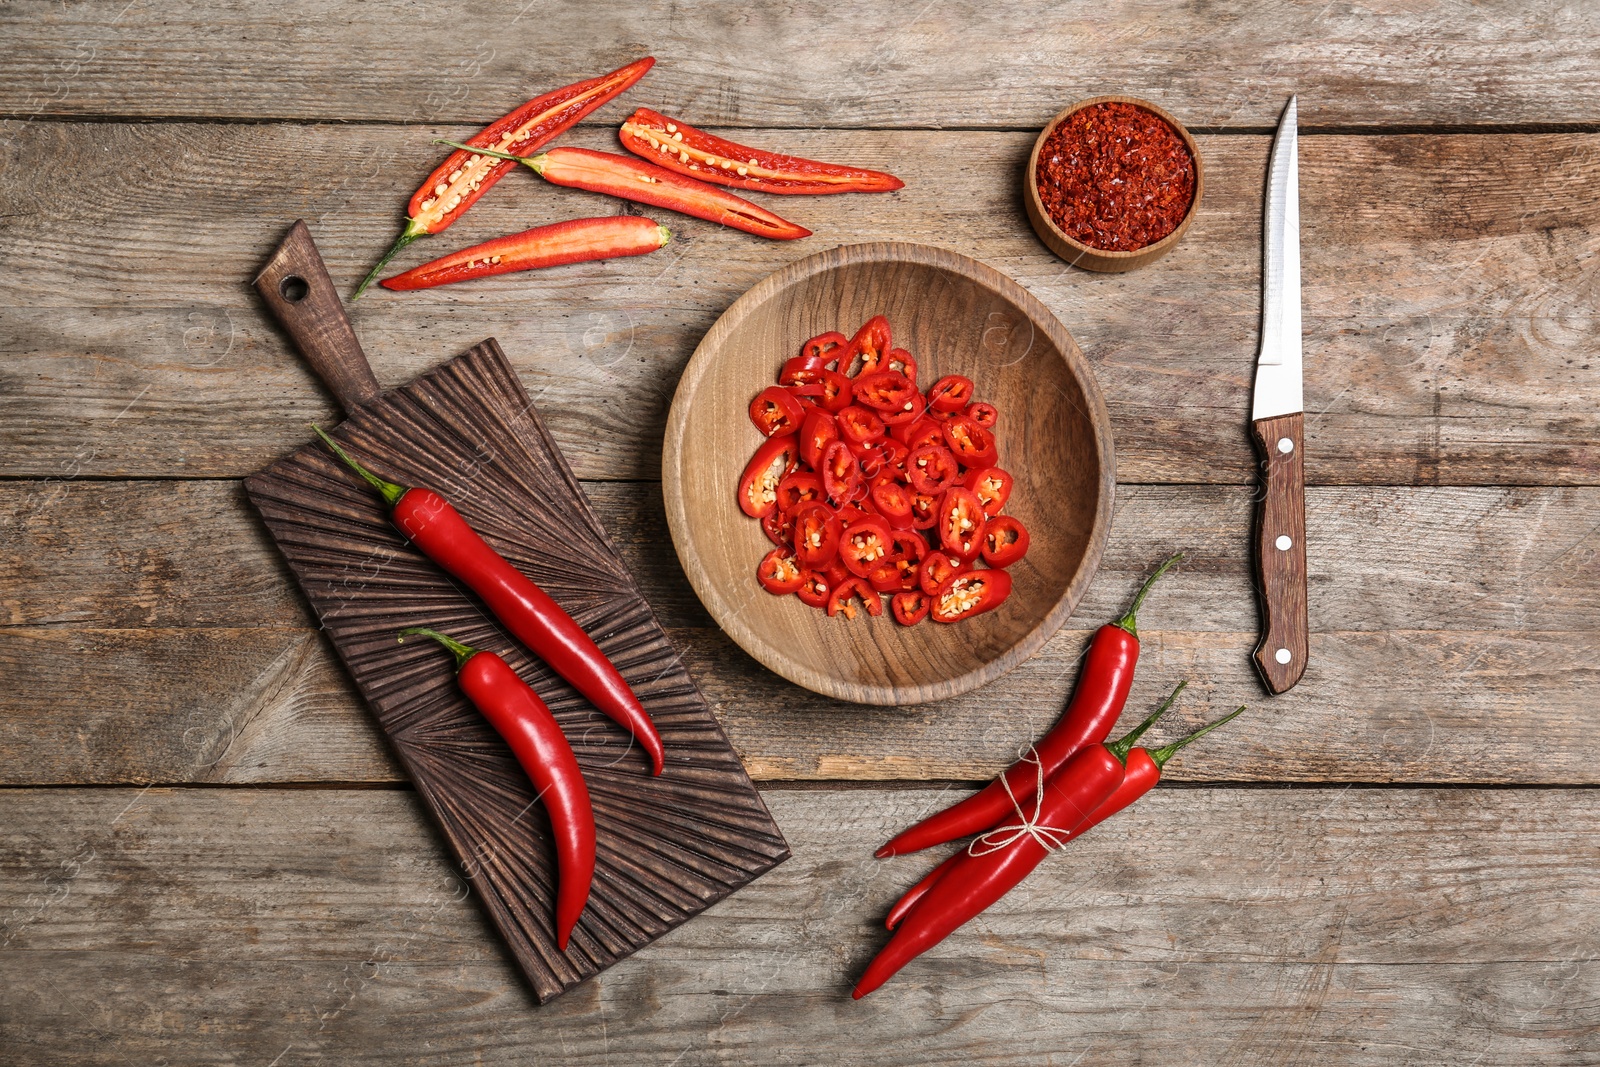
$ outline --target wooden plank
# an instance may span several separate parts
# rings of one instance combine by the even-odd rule
[[[1316,487],[1307,493],[1313,584],[1312,622],[1318,630],[1594,631],[1600,624],[1600,490],[1590,488],[1361,487]],[[306,628],[313,619],[236,483],[217,481],[0,481],[0,625],[112,629],[211,627]],[[1120,614],[1145,573],[1170,552],[1183,551],[1186,560],[1157,587],[1144,622],[1154,629],[1242,633],[1258,622],[1248,564],[1251,491],[1240,487],[1123,485],[1117,492],[1112,536],[1095,580],[1069,626],[1086,629]],[[658,483],[585,483],[586,496],[663,625],[701,629],[712,624],[685,579],[669,540]]]
[[[61,5],[36,0],[7,4],[0,15],[9,55],[0,76],[0,109],[11,116],[100,115],[485,122],[538,92],[613,68],[650,51],[661,63],[625,103],[658,106],[699,122],[745,125],[1038,126],[1072,100],[1119,89],[1152,98],[1195,126],[1268,125],[1289,93],[1298,92],[1311,125],[1595,122],[1600,88],[1592,58],[1600,44],[1600,20],[1588,6],[1531,7],[1504,0],[1478,5],[1390,6],[1380,11],[1318,6],[1260,8],[1241,0],[1159,12],[1129,0],[1081,8],[1042,8],[1019,1],[910,7],[885,3],[840,7],[811,0],[766,13],[718,2],[517,6],[513,9],[482,0],[429,10],[392,2],[367,6],[358,20],[328,0],[290,0],[267,13],[243,0],[208,5],[202,13],[96,0]]]
[[[1595,784],[1600,777],[1588,746],[1588,722],[1600,696],[1594,631],[1513,633],[1456,631],[1322,632],[1314,634],[1307,679],[1284,697],[1265,698],[1247,661],[1256,634],[1171,631],[1145,626],[1143,666],[1122,725],[1131,726],[1182,678],[1192,686],[1157,737],[1170,739],[1245,702],[1252,714],[1174,762],[1170,778],[1195,781]],[[9,683],[0,701],[0,784],[342,781],[392,782],[402,777],[316,631],[223,628],[110,630],[23,627],[4,630],[0,666]],[[955,700],[895,709],[836,703],[777,680],[714,629],[670,630],[668,634],[756,780],[982,780],[995,774],[1059,717],[1088,636],[1083,630],[1062,631],[1035,657],[999,682]]]
[[[670,217],[677,239],[657,256],[512,276],[422,294],[374,294],[354,307],[355,323],[385,385],[406,381],[492,332],[502,341],[581,478],[654,478],[671,390],[694,345],[724,307],[761,277],[811,248],[861,239],[905,239],[952,246],[1014,275],[1058,314],[1094,362],[1112,414],[1123,481],[1248,484],[1255,474],[1245,424],[1259,314],[1259,226],[1267,137],[1203,136],[1208,196],[1186,241],[1153,269],[1096,277],[1056,261],[1030,233],[1014,190],[1031,138],[1015,132],[785,131],[793,150],[890,165],[910,183],[894,195],[787,199],[780,207],[819,232],[809,243],[768,243],[697,220]],[[305,441],[305,423],[334,409],[244,287],[292,218],[308,218],[337,282],[352,285],[394,234],[404,193],[437,155],[426,140],[469,128],[34,124],[19,132],[6,153],[13,180],[0,189],[0,255],[27,268],[0,274],[0,473],[40,476],[240,476]],[[1302,152],[1308,369],[1307,476],[1314,483],[1593,484],[1600,479],[1600,379],[1590,372],[1597,346],[1583,316],[1599,295],[1589,263],[1600,248],[1600,205],[1586,193],[1600,177],[1600,135],[1306,137]],[[617,204],[514,174],[448,234],[407,251],[407,264],[496,235]],[[573,141],[606,146],[612,134],[590,129]]]
[[[1585,790],[1212,790],[1163,789],[1044,865],[1027,884],[857,1006],[847,983],[884,939],[881,915],[933,859],[872,860],[868,847],[939,799],[928,791],[779,791],[766,794],[796,853],[792,862],[633,957],[537,1012],[409,792],[245,790],[64,790],[11,792],[0,844],[6,982],[0,985],[0,1036],[14,1064],[157,1062],[417,1062],[537,1063],[861,1063],[1093,1063],[1590,1064],[1600,1055],[1600,973],[1591,957],[1600,929],[1600,794]]]

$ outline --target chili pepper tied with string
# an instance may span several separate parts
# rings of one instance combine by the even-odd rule
[[[1218,727],[1230,721],[1246,709],[1242,705],[1231,713],[1200,728],[1180,739],[1165,746],[1150,750],[1135,746],[1126,753],[1124,780],[1111,795],[1065,838],[1070,841],[1135,803],[1159,783],[1163,767],[1182,749]],[[947,859],[898,900],[886,918],[886,927],[892,931],[927,892],[968,850],[962,849]],[[1174,701],[1187,683],[1180,683],[1158,712],[1163,711]],[[1139,730],[1149,725],[1149,719]]]
[[[356,289],[352,299],[358,299],[392,258],[417,238],[441,232],[464,214],[491,186],[512,169],[512,164],[483,155],[478,149],[491,149],[522,155],[536,150],[636,83],[654,65],[654,57],[645,57],[605,75],[569,85],[537,97],[491,124],[451,155],[430,174],[409,201],[407,222],[400,236]]]
[[[564,952],[589,896],[595,867],[596,831],[590,796],[573,750],[545,703],[500,656],[465,645],[424,626],[400,630],[399,641],[410,635],[426,636],[440,643],[455,656],[457,681],[463,692],[506,742],[527,774],[550,817],[558,873],[555,904],[556,945]]]
[[[664,759],[662,743],[653,722],[622,675],[578,623],[543,590],[498,554],[439,493],[424,487],[407,488],[378,478],[349,456],[342,447],[318,427],[312,428],[338,457],[378,492],[390,509],[391,520],[419,550],[478,595],[506,628],[603,713],[626,728],[646,751],[656,775],[662,774]]]
[[[1002,776],[974,795],[908,828],[876,851],[879,858],[917,851],[993,827],[1013,809],[1012,796],[1030,799],[1039,767],[1047,779],[1083,747],[1104,741],[1120,716],[1131,686],[1140,649],[1136,616],[1154,583],[1182,557],[1178,553],[1164,562],[1143,584],[1124,617],[1103,626],[1094,635],[1070,703],[1058,722],[1032,749],[1032,757],[1015,762]]]

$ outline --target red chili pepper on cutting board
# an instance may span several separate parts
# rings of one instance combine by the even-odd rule
[[[352,300],[359,297],[395,255],[418,237],[439,233],[449,226],[512,167],[482,154],[478,149],[491,148],[510,153],[526,153],[534,151],[637,82],[653,66],[654,57],[645,57],[606,75],[575,83],[537,97],[491,124],[467,142],[468,146],[451,154],[425,180],[409,202],[407,223],[401,234],[355,291]]]
[[[553,184],[590,191],[664,208],[776,240],[789,240],[809,236],[812,232],[732,193],[630,157],[581,148],[559,147],[531,157],[480,149],[487,156],[522,163]]]
[[[495,275],[587,261],[645,254],[663,247],[671,237],[669,229],[643,217],[627,215],[569,220],[492,240],[440,258],[379,282],[386,289],[401,291],[423,289]]]
[[[416,547],[478,595],[507,629],[603,713],[628,729],[650,757],[654,774],[661,775],[665,761],[661,740],[650,718],[624,678],[584,630],[551,597],[498,554],[441,495],[428,488],[407,488],[379,479],[354,460],[320,428],[313,428],[335,454],[379,493],[391,509],[391,519]]]
[[[455,655],[458,685],[506,742],[532,782],[550,817],[558,868],[555,917],[556,943],[563,952],[588,900],[595,866],[596,832],[590,797],[574,752],[545,703],[500,656],[467,646],[429,628],[417,627],[400,630],[400,640],[415,634],[434,639]]]
[[[640,108],[623,123],[618,137],[629,151],[677,172],[697,179],[746,189],[784,194],[819,194],[893,191],[905,185],[900,179],[886,173],[848,166],[838,165],[750,148],[698,130],[646,108]]]
[[[1102,626],[1093,637],[1070,704],[1058,722],[1033,748],[1047,778],[1083,746],[1104,740],[1120,715],[1130,689],[1139,652],[1136,615],[1154,582],[1182,557],[1180,553],[1170,558],[1147,579],[1127,612],[1119,621]],[[1001,777],[972,796],[902,832],[876,851],[879,858],[912,852],[987,829],[1002,819],[1013,806],[1008,791],[1025,798],[1034,787],[1036,767],[1025,759],[1014,764]]]
[[[1242,705],[1192,733],[1158,749],[1129,749],[1123,764],[1122,784],[1086,819],[1065,835],[1062,843],[1080,837],[1151,791],[1162,778],[1162,769],[1180,750],[1246,711]],[[894,904],[883,925],[895,929],[929,890],[968,851],[964,848],[933,869]],[[1181,683],[1155,713],[1123,740],[1137,739],[1168,708],[1184,687]]]

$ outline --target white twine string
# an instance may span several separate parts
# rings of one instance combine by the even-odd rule
[[[1021,821],[1017,824],[998,827],[976,838],[968,847],[969,854],[976,858],[1002,850],[1024,837],[1030,837],[1049,853],[1066,846],[1070,839],[1070,831],[1040,824],[1038,820],[1042,810],[1044,775],[1042,760],[1037,756],[1036,750],[1031,744],[1022,759],[1036,766],[1036,784],[1034,810],[1031,817],[1024,811],[1009,783],[1008,776],[1003,774],[1000,780]]]

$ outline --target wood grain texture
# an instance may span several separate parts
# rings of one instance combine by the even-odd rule
[[[1192,684],[1159,736],[1168,740],[1245,702],[1252,708],[1238,729],[1220,733],[1174,762],[1166,777],[1184,781],[1222,781],[1594,785],[1600,778],[1589,714],[1600,698],[1595,631],[1489,632],[1455,631],[1324,632],[1313,636],[1311,668],[1304,682],[1282,697],[1267,699],[1247,658],[1256,632],[1178,632],[1150,627],[1144,633],[1144,662],[1122,721],[1130,728],[1182,678]],[[12,683],[0,700],[0,781],[7,785],[166,783],[391,782],[405,780],[316,630],[220,629],[134,631],[13,628],[0,633],[0,666]],[[753,778],[758,780],[979,781],[993,776],[1060,716],[1090,634],[1084,629],[1063,630],[1028,663],[998,682],[962,697],[901,710],[839,703],[783,682],[751,660],[719,631],[671,629],[668,634]],[[583,706],[583,728],[598,746],[615,728]]]
[[[358,460],[381,478],[438,489],[517,568],[538,582],[595,640],[651,714],[668,752],[668,771],[655,778],[624,732],[598,725],[595,709],[542,662],[515,645],[482,608],[394,529],[380,500],[321,445],[304,447],[244,484],[337,651],[444,835],[541,1003],[623,958],[782,861],[789,852],[719,726],[614,551],[514,373],[492,339],[419,380],[352,411],[337,433]],[[593,798],[598,845],[596,873],[588,903],[565,952],[557,950],[550,915],[556,888],[549,833],[532,784],[490,727],[458,691],[453,671],[430,643],[397,644],[398,630],[419,624],[438,629],[473,647],[499,652],[543,697],[572,743]]]
[[[1600,619],[1600,489],[1580,488],[1354,487],[1312,487],[1307,493],[1309,539],[1317,546],[1312,624],[1317,631],[1595,631]],[[236,483],[215,481],[0,481],[0,625],[106,629],[229,627],[306,629],[315,625],[288,572]],[[1153,630],[1239,633],[1257,625],[1247,531],[1255,492],[1241,487],[1121,485],[1116,496],[1114,529],[1095,577],[1068,626],[1083,630],[1120,615],[1144,574],[1167,553],[1183,550],[1186,559],[1162,580],[1142,621]],[[684,577],[670,544],[659,483],[585,483],[584,495],[661,623],[672,628],[704,628],[712,623]]]
[[[409,793],[248,790],[64,790],[13,792],[0,836],[0,956],[9,965],[0,992],[0,1040],[14,1065],[266,1062],[549,1064],[651,1063],[1052,1064],[1077,1055],[1083,1062],[1587,1065],[1600,1056],[1600,975],[1591,956],[1600,930],[1600,794],[1590,791],[1161,789],[1040,868],[1019,890],[904,971],[864,1008],[849,1003],[847,982],[883,939],[882,914],[933,858],[871,859],[869,847],[941,799],[930,790],[773,791],[766,795],[797,855],[769,876],[566,996],[537,1009],[431,832],[419,800]]]
[[[759,662],[793,682],[828,696],[872,704],[914,704],[956,696],[999,678],[1038,650],[1068,618],[1094,573],[1111,525],[1116,462],[1104,403],[1089,367],[1067,330],[1027,292],[985,264],[931,246],[886,242],[847,246],[801,260],[757,283],[718,320],[695,351],[676,391],[663,445],[663,493],[673,544],[690,582],[716,623]],[[741,472],[764,440],[747,415],[752,396],[776,380],[779,370],[807,339],[832,330],[851,335],[876,314],[889,318],[894,346],[911,352],[923,390],[946,375],[960,374],[975,382],[975,396],[1002,412],[994,432],[999,461],[1016,479],[1006,510],[1034,532],[1027,556],[1011,568],[1013,592],[1000,609],[956,625],[901,626],[887,611],[877,618],[833,618],[790,597],[772,597],[754,581],[755,566],[773,547],[758,523],[737,506]]]
[[[0,255],[16,269],[0,272],[0,469],[15,477],[245,475],[303,441],[305,424],[337,410],[241,282],[259,268],[289,218],[309,220],[337,284],[354,284],[393,238],[407,191],[438,159],[430,137],[471,135],[472,127],[102,125],[34,123],[0,150]],[[1600,480],[1600,379],[1588,311],[1600,298],[1591,262],[1600,250],[1600,135],[1304,137],[1301,155],[1307,366],[1309,483],[1594,484]],[[806,155],[889,167],[910,183],[894,195],[820,197],[786,207],[819,233],[812,248],[861,240],[913,240],[953,248],[1004,270],[1041,299],[1084,347],[1107,398],[1124,481],[1253,484],[1256,467],[1246,428],[1259,323],[1261,201],[1268,136],[1200,136],[1208,178],[1205,202],[1185,240],[1154,268],[1119,276],[1093,276],[1061,264],[1028,230],[1017,189],[1033,133],[788,130],[772,144]],[[386,385],[406,381],[493,331],[505,345],[582,478],[654,478],[671,390],[697,341],[740,292],[809,249],[765,242],[693,219],[678,219],[668,258],[582,265],[415,294],[371,294],[354,307],[354,322]],[[406,251],[416,259],[562,217],[617,210],[606,198],[546,187],[532,174],[510,176],[445,235]],[[571,142],[605,148],[614,134],[591,129]]]
[[[1251,657],[1266,687],[1276,695],[1293,687],[1305,673],[1310,641],[1304,471],[1304,414],[1297,412],[1252,422],[1252,432],[1261,461],[1262,479],[1256,510],[1254,534],[1254,558],[1261,615],[1261,637]]]
[[[642,103],[708,126],[1038,126],[1068,102],[1110,90],[1148,96],[1196,126],[1272,126],[1287,95],[1301,93],[1307,126],[1596,122],[1600,83],[1591,57],[1600,46],[1600,18],[1588,6],[1528,6],[1504,0],[1474,6],[1389,4],[1380,9],[1282,6],[1265,11],[1245,0],[1159,10],[1128,0],[1080,8],[1040,8],[1023,0],[910,8],[881,2],[844,7],[812,0],[757,12],[733,2],[547,4],[511,9],[483,0],[427,11],[391,0],[362,7],[359,19],[329,0],[290,0],[266,14],[246,0],[210,4],[202,11],[148,8],[103,0],[66,5],[29,0],[5,5],[0,28],[10,52],[0,74],[0,111],[24,118],[58,115],[210,116],[254,119],[488,122],[536,93],[604,72],[649,52],[660,60],[648,79],[600,115],[609,120]],[[418,40],[429,41],[426,63],[415,62]]]

